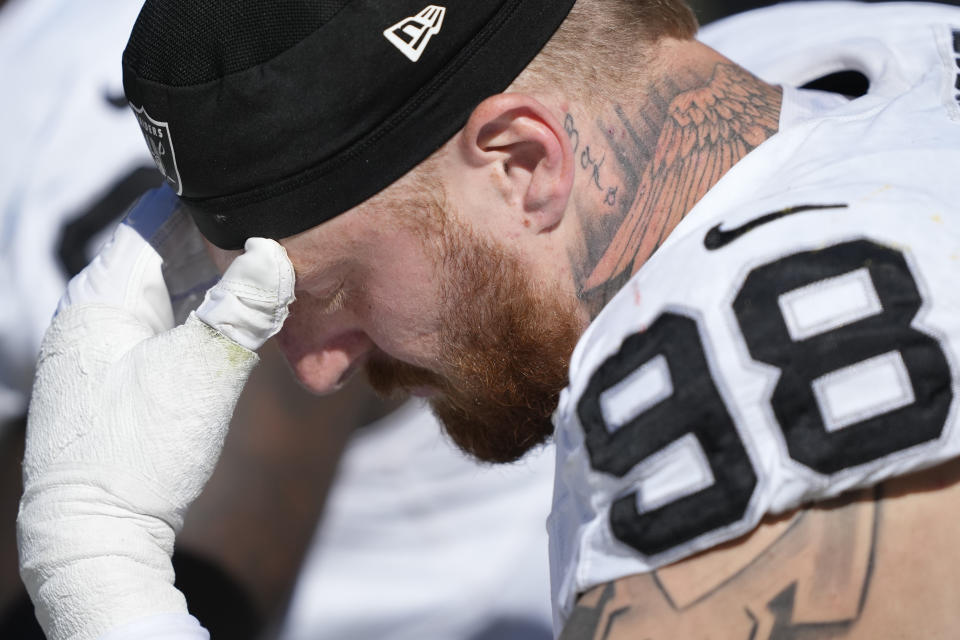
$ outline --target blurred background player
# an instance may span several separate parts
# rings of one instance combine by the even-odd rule
[[[99,2],[92,6],[63,2],[12,0],[0,8],[0,83],[4,88],[0,169],[0,322],[0,426],[3,515],[0,539],[0,603],[9,605],[22,591],[17,574],[13,521],[16,511],[14,494],[19,492],[23,428],[33,366],[42,336],[68,277],[81,268],[105,231],[141,191],[160,182],[138,135],[137,125],[128,114],[117,69],[116,52],[136,15],[137,2]]]
[[[552,452],[540,450],[512,469],[480,467],[453,450],[428,412],[415,401],[384,417],[393,406],[378,400],[362,382],[331,398],[314,398],[290,384],[289,371],[270,345],[241,400],[222,459],[206,491],[193,507],[177,546],[177,584],[188,593],[193,612],[218,638],[282,637],[286,639],[349,638],[549,639],[550,633],[545,520],[551,488]],[[0,426],[0,638],[42,637],[17,575],[14,531],[26,404],[40,341],[68,278],[83,268],[135,197],[161,181],[123,96],[119,58],[141,3],[134,0],[10,0],[0,4],[0,82],[4,89],[0,170]],[[330,488],[342,452],[338,481]],[[373,422],[353,437],[353,428]]]

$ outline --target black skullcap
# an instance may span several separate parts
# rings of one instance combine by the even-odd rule
[[[481,100],[505,89],[543,47],[567,15],[575,0],[432,0],[348,0],[146,0],[123,56],[124,88],[159,168],[190,210],[201,232],[214,244],[224,249],[239,249],[248,237],[284,238],[324,222],[378,193],[426,158],[463,127],[470,113]]]

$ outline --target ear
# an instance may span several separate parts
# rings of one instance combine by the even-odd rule
[[[562,220],[573,184],[574,160],[569,138],[560,122],[547,107],[531,96],[515,93],[505,93],[489,97],[474,109],[459,139],[458,149],[466,165],[478,168],[491,167],[496,188],[510,205],[519,205],[526,226],[537,232],[551,230]]]

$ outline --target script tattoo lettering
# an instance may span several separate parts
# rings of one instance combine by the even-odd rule
[[[609,206],[615,206],[618,189],[619,188],[615,186],[607,189],[607,192],[605,196],[604,203]]]
[[[585,255],[574,258],[580,298],[594,315],[648,259],[677,224],[732,165],[778,130],[780,90],[765,84],[738,66],[721,62],[698,77],[677,78],[648,92],[645,103],[631,109],[614,103],[589,131],[568,114],[564,125],[582,169],[590,171],[593,184],[605,194],[602,200],[608,211],[580,211],[585,241]],[[606,164],[607,152],[597,153],[597,145],[584,144],[593,132],[606,143],[612,162]],[[613,172],[618,186],[604,186],[603,175]]]
[[[598,191],[604,192],[604,204],[608,206],[616,206],[619,186],[604,186],[601,181],[600,170],[606,161],[606,153],[603,151],[598,161],[588,143],[579,155],[580,168],[589,171],[591,181]],[[581,134],[571,114],[566,114],[564,122],[564,128],[571,141],[575,156],[579,150]]]
[[[591,176],[594,183],[598,190],[602,190],[599,179],[599,171],[605,161],[605,155],[602,156],[599,161],[591,157],[590,145],[587,145],[582,153],[581,152],[580,161],[581,166],[584,170],[591,166]]]
[[[564,124],[564,128],[570,139],[573,146],[573,152],[575,155],[579,148],[580,138],[579,130],[576,127],[572,115],[566,113]]]

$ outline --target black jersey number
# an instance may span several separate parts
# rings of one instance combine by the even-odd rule
[[[753,270],[732,305],[752,358],[779,368],[782,372],[770,401],[792,459],[828,475],[940,437],[952,398],[950,369],[938,340],[910,326],[923,301],[902,252],[861,239],[817,251],[799,253]],[[873,312],[842,326],[793,340],[778,301],[782,295],[814,283],[826,283],[859,270],[868,275],[878,304]],[[828,375],[877,358],[889,353],[887,379],[901,371],[902,394],[892,399],[896,408],[886,411],[866,411],[866,417],[839,428],[829,426],[816,397],[817,381],[825,381]]]
[[[940,437],[953,399],[951,371],[938,340],[910,326],[922,303],[917,284],[901,251],[859,239],[820,250],[794,254],[751,270],[732,305],[751,357],[780,369],[781,374],[770,401],[792,459],[820,473],[832,474]],[[636,492],[615,499],[610,510],[611,529],[618,539],[648,556],[658,554],[717,529],[743,520],[758,477],[711,374],[704,353],[703,341],[695,320],[675,312],[664,312],[649,328],[626,338],[620,348],[595,371],[577,407],[593,469],[621,477],[685,435],[695,435],[713,474],[712,485],[652,510],[639,512]],[[634,372],[662,355],[672,379],[672,394],[617,425],[608,425],[603,409],[603,397]],[[856,376],[859,367],[873,372],[886,387],[871,406],[870,398],[856,398],[852,415],[838,423],[835,416],[823,416],[830,380],[849,379]],[[842,299],[855,292],[852,316],[830,322],[830,313],[822,314],[824,304]],[[787,319],[791,300],[802,306],[805,295],[814,312],[806,327],[791,326]]]
[[[693,434],[702,448],[714,479],[711,486],[654,509],[639,514],[636,492],[619,498],[611,505],[611,526],[617,538],[647,555],[659,553],[708,531],[734,523],[743,516],[756,484],[756,475],[723,401],[711,377],[702,375],[708,368],[695,320],[676,313],[663,313],[647,330],[627,337],[618,353],[608,358],[594,374],[578,406],[578,413],[586,433],[586,444],[593,468],[621,477],[637,465],[687,434]],[[608,425],[602,406],[603,395],[631,374],[659,356],[663,355],[673,391],[668,397],[620,425]]]

